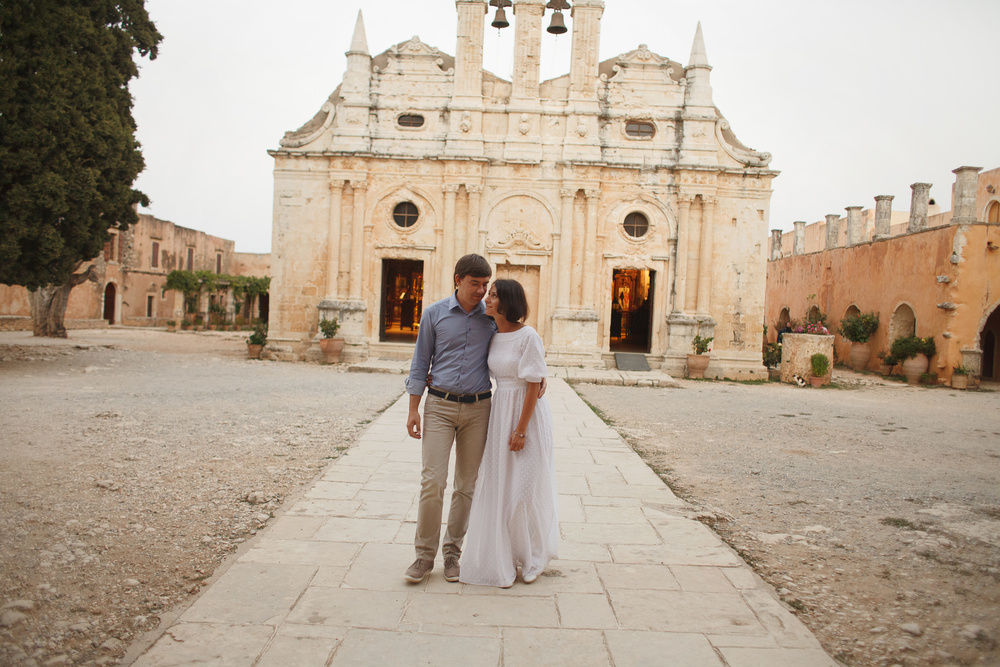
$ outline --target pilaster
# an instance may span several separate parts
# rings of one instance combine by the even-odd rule
[[[687,275],[688,257],[689,251],[688,247],[690,231],[690,209],[695,197],[688,195],[679,195],[678,200],[679,211],[678,224],[678,237],[676,250],[675,291],[673,309],[673,313],[684,313],[686,309]]]
[[[328,223],[327,246],[327,271],[326,292],[327,298],[336,298],[338,294],[338,287],[341,232],[341,218],[344,181],[331,178],[329,185]]]
[[[875,197],[876,205],[873,240],[879,240],[887,238],[890,236],[891,219],[893,195],[880,195]]]
[[[349,290],[350,300],[361,301],[362,275],[364,248],[364,235],[365,201],[367,185],[367,180],[351,180],[353,196],[350,269],[350,286]]]
[[[454,231],[456,226],[455,215],[455,205],[459,184],[448,183],[441,186],[444,193],[444,230],[451,233],[444,235],[441,275],[441,294],[447,294],[452,288],[454,275],[451,270],[455,263],[456,259],[455,251],[456,243]]]
[[[929,202],[929,195],[932,184],[928,183],[914,183],[910,185],[912,190],[911,201],[910,216],[907,231],[912,232],[923,230],[927,228],[927,222]]]
[[[805,251],[805,231],[806,221],[795,221],[793,224],[793,246],[792,255],[802,255]]]
[[[701,242],[699,254],[699,273],[697,297],[697,313],[701,316],[710,316],[711,308],[711,298],[712,282],[714,229],[715,223],[715,209],[716,199],[712,197],[703,197],[703,210],[701,234]]]
[[[826,239],[825,248],[828,249],[837,248],[839,241],[839,214],[826,214]]]

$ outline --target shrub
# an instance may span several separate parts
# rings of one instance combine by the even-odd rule
[[[873,334],[877,331],[879,324],[879,317],[878,313],[872,312],[855,315],[851,315],[841,320],[839,331],[840,335],[847,340],[852,342],[863,343],[868,342]]]
[[[254,328],[250,336],[246,339],[247,345],[265,345],[267,338],[267,325],[264,323],[258,323]]]
[[[936,347],[933,337],[929,337],[923,338],[915,336],[901,336],[894,340],[891,346],[891,355],[901,362],[914,357],[918,354],[924,354],[929,358],[934,356],[936,352]]]
[[[810,358],[812,373],[814,377],[825,377],[829,371],[830,361],[826,355],[822,353],[815,353]]]
[[[701,337],[700,335],[696,335],[692,341],[692,347],[695,354],[700,355],[704,354],[708,351],[710,344],[714,339],[713,337]]]
[[[769,343],[764,346],[763,353],[763,362],[766,367],[770,368],[774,368],[780,365],[781,360],[782,348],[780,343]]]
[[[330,320],[324,317],[320,322],[319,326],[324,338],[333,338],[337,333],[340,327],[340,326],[336,318]]]
[[[969,375],[970,373],[968,368],[963,365],[958,365],[953,368],[953,375]]]
[[[876,356],[885,364],[891,367],[898,365],[899,363],[898,359],[888,352],[883,350],[879,352]]]

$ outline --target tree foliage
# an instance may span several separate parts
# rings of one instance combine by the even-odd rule
[[[129,82],[139,74],[133,53],[155,59],[161,38],[144,7],[144,0],[3,0],[0,4],[0,283],[22,285],[33,291],[42,286],[65,285],[81,262],[99,255],[111,227],[124,228],[137,221],[135,204],[149,205],[146,196],[131,186],[144,165],[135,131]]]

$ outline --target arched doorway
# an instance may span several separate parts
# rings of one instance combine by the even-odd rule
[[[648,353],[651,347],[653,291],[656,271],[643,269],[615,269],[613,273],[610,333],[610,351],[617,352]]]
[[[114,283],[108,283],[105,288],[104,293],[103,319],[107,320],[109,324],[115,324],[115,318],[116,290]]]
[[[983,379],[995,380],[1000,379],[1000,368],[998,368],[998,354],[997,344],[1000,339],[1000,308],[996,308],[989,316],[980,334],[980,348],[982,352],[981,367],[981,375]]]

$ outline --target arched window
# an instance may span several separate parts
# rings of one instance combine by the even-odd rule
[[[858,317],[861,313],[860,309],[856,305],[852,305],[845,311],[844,318],[845,319],[849,317]]]
[[[626,217],[623,223],[624,230],[630,237],[639,238],[643,236],[647,233],[649,226],[648,220],[645,215],[639,212],[631,212]]]
[[[790,321],[790,313],[788,308],[784,307],[780,311],[776,325],[777,325],[777,330],[779,331],[784,328]]]
[[[401,127],[416,128],[421,127],[424,123],[424,118],[422,115],[414,114],[403,114],[398,117],[398,123]]]
[[[643,121],[627,121],[625,127],[626,134],[631,137],[638,138],[652,138],[655,134],[655,128],[652,123]]]
[[[987,223],[1000,223],[1000,202],[994,201],[988,206],[987,219]]]
[[[412,202],[406,201],[396,205],[393,211],[393,220],[400,228],[407,228],[411,227],[416,223],[419,216],[419,212],[416,206]]]

